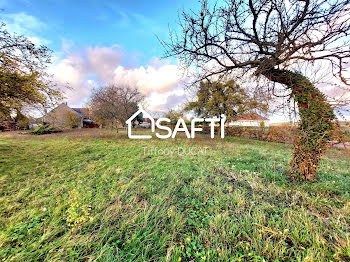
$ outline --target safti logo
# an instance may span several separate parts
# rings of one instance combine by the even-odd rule
[[[226,116],[222,114],[220,119],[216,117],[212,118],[196,118],[192,119],[191,124],[191,128],[190,133],[187,128],[184,119],[180,118],[177,122],[173,132],[167,125],[161,125],[162,121],[163,122],[171,123],[171,120],[167,118],[159,118],[156,122],[151,116],[151,115],[141,108],[131,116],[126,122],[128,126],[128,137],[131,139],[148,139],[152,138],[152,135],[132,135],[132,120],[137,117],[141,112],[145,118],[149,118],[151,122],[151,131],[154,133],[156,129],[165,130],[169,133],[165,134],[160,134],[156,131],[156,137],[160,138],[160,139],[175,138],[177,132],[185,132],[187,138],[195,138],[195,132],[200,132],[204,130],[200,127],[196,127],[196,123],[206,122],[210,123],[211,131],[211,138],[214,138],[214,131],[215,123],[220,122],[220,128],[221,128],[220,132],[221,138],[224,138],[224,125],[226,120]]]

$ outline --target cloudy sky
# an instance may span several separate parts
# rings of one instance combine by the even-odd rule
[[[54,51],[54,62],[50,70],[54,74],[57,81],[63,85],[68,84],[73,88],[65,92],[68,104],[75,107],[82,106],[86,103],[92,89],[98,85],[116,82],[136,85],[147,97],[147,103],[151,111],[162,111],[175,107],[183,102],[184,96],[182,73],[177,67],[175,59],[161,60],[164,51],[156,37],[166,40],[168,36],[168,25],[175,28],[178,9],[184,8],[194,8],[198,5],[197,1],[176,1],[109,0],[0,0],[0,12],[1,20],[7,24],[8,31],[24,35],[31,39],[34,43],[46,45]]]
[[[168,28],[176,28],[176,22],[178,11],[182,9],[196,9],[199,5],[198,1],[174,0],[169,1],[159,0],[146,1],[141,0],[28,0],[0,0],[0,17],[7,25],[8,31],[25,35],[35,43],[46,45],[54,51],[54,63],[49,70],[61,85],[68,85],[72,88],[65,93],[67,103],[73,107],[83,106],[87,102],[93,88],[108,83],[123,83],[135,86],[147,97],[146,103],[148,111],[165,111],[171,108],[175,108],[185,102],[186,94],[184,90],[182,72],[177,66],[176,58],[164,60],[160,59],[163,55],[164,51],[156,36],[164,40],[168,40]],[[282,111],[281,116],[275,113],[270,117],[278,121],[288,120],[287,116]]]

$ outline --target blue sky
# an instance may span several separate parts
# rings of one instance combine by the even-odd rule
[[[168,35],[168,23],[173,27],[176,27],[177,12],[182,8],[193,8],[199,5],[197,1],[172,1],[114,0],[84,0],[60,0],[6,0],[0,2],[0,7],[4,10],[0,13],[8,23],[13,23],[16,15],[22,14],[34,17],[41,25],[32,25],[30,35],[33,34],[47,41],[42,42],[46,44],[57,53],[62,52],[62,41],[73,43],[76,47],[80,48],[88,46],[108,46],[119,45],[133,58],[138,65],[146,65],[148,61],[153,57],[159,57],[163,55],[163,51],[161,46],[155,36],[158,36],[163,39],[167,39]],[[17,20],[25,23],[25,20]],[[27,33],[24,29],[22,33]]]
[[[175,29],[178,11],[182,9],[197,8],[200,4],[196,1],[181,1],[103,0],[74,0],[0,0],[1,18],[7,25],[8,31],[24,35],[37,44],[44,44],[54,51],[54,62],[50,69],[56,80],[61,86],[69,85],[71,89],[64,89],[67,103],[72,106],[83,106],[87,102],[93,88],[103,84],[115,82],[137,86],[143,94],[147,97],[146,102],[152,111],[165,111],[183,103],[185,96],[181,71],[177,66],[176,58],[160,60],[164,53],[163,49],[156,36],[164,40],[168,39],[168,26]]]

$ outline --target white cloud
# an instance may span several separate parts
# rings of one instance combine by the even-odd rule
[[[175,65],[155,57],[150,60],[147,66],[129,67],[124,66],[125,62],[130,60],[128,54],[119,46],[102,46],[88,47],[84,49],[77,49],[72,42],[66,40],[61,43],[65,49],[63,54],[64,58],[58,61],[52,69],[58,82],[63,85],[68,83],[72,88],[66,91],[67,102],[72,106],[81,106],[86,102],[94,87],[103,84],[113,83],[126,84],[137,87],[146,97],[146,101],[147,109],[151,111],[165,111],[171,108],[175,108],[184,103],[189,95],[184,89],[182,83],[183,78],[180,69]],[[280,116],[275,112],[271,118],[272,122],[288,121],[287,113],[281,111]],[[320,88],[326,93],[336,94],[330,86],[326,85]]]
[[[46,24],[41,21],[37,18],[33,16],[27,14],[23,12],[18,13],[11,13],[2,15],[2,20],[6,23],[6,28],[9,32],[14,33],[25,36],[35,44],[47,45],[51,42],[46,39],[39,36],[41,32],[47,29]]]
[[[114,76],[114,70],[122,61],[122,57],[123,57],[122,53],[119,49],[119,47],[115,48],[105,47],[88,47],[86,51],[87,61],[90,68],[89,69],[91,72],[96,74],[100,80],[104,82],[108,82],[112,80]]]
[[[130,85],[136,85],[144,94],[148,94],[154,92],[160,93],[164,93],[168,92],[177,88],[179,83],[181,79],[177,65],[164,65],[157,68],[151,66],[147,66],[146,68],[142,66],[137,68],[131,69],[124,68],[123,66],[118,66],[114,72],[114,82],[126,83]]]
[[[54,74],[56,79],[59,83],[63,85],[67,83],[68,83],[73,86],[78,86],[83,82],[85,77],[87,73],[87,71],[84,67],[84,61],[78,56],[71,56],[66,58],[61,61],[55,66],[53,67],[52,71]]]
[[[8,29],[16,32],[25,34],[36,30],[40,30],[45,29],[46,25],[35,17],[27,14],[23,12],[18,13],[4,14],[3,17],[5,21],[8,21],[7,24]]]
[[[61,39],[62,49],[62,53],[67,54],[71,53],[73,49],[75,46],[74,42],[73,41],[68,39],[63,38]]]
[[[149,106],[149,111],[163,111],[170,108],[175,107],[179,104],[184,96],[182,85],[182,76],[180,71],[176,65],[166,64],[162,64],[157,58],[153,58],[148,66],[144,66],[129,68],[122,65],[122,61],[126,58],[125,53],[119,46],[105,47],[95,46],[97,47],[88,47],[78,52],[69,54],[64,58],[55,64],[51,69],[51,71],[60,85],[64,85],[68,84],[72,89],[66,90],[65,95],[69,104],[73,106],[80,106],[86,101],[94,87],[100,84],[118,83],[137,87],[146,97],[146,102]]]

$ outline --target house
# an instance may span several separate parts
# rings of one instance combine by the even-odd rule
[[[71,108],[75,111],[81,116],[82,120],[82,127],[85,128],[98,128],[99,126],[98,124],[94,122],[91,117],[89,108]]]
[[[245,113],[247,114],[243,114],[238,117],[237,120],[229,123],[229,126],[244,126],[259,127],[263,125],[264,127],[268,127],[269,125],[269,119],[258,114],[254,113]]]
[[[93,128],[100,127],[90,118],[90,113],[88,108],[72,108],[67,105],[67,103],[63,103],[58,106],[45,115],[39,119],[41,123],[42,122],[49,122],[52,126],[63,129],[66,128]]]

